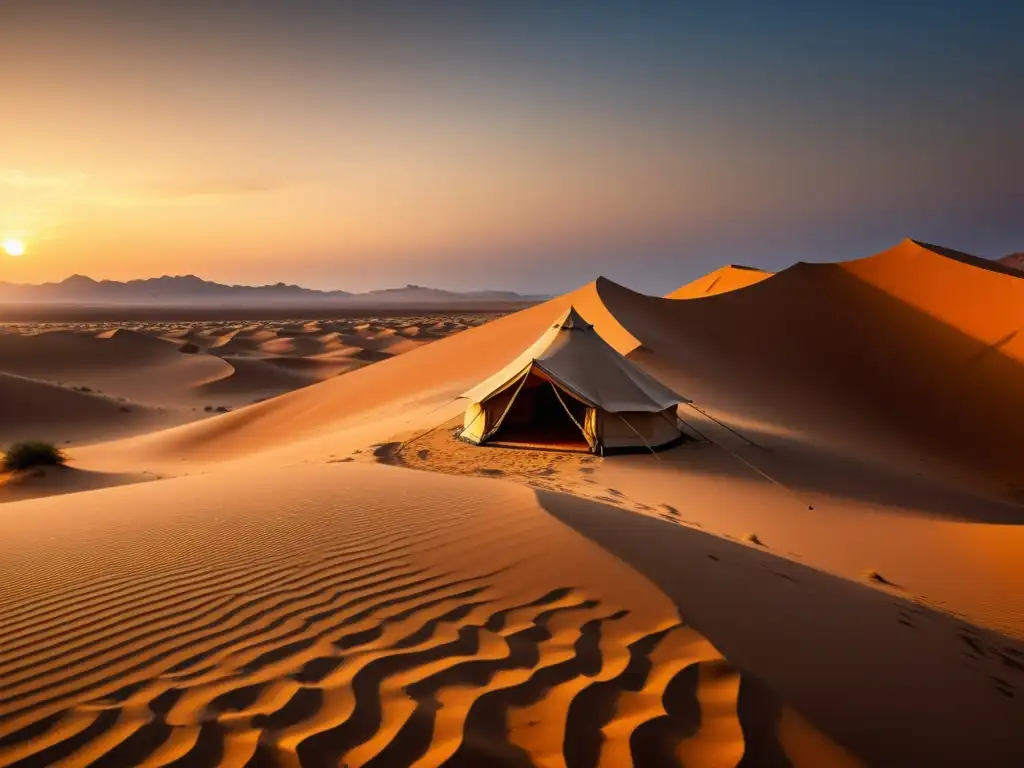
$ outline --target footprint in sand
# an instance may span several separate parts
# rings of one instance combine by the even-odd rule
[[[997,676],[992,676],[992,680],[994,681],[996,691],[1008,698],[1014,698],[1015,696],[1016,688],[1009,682]]]
[[[1004,652],[996,651],[996,655],[999,656],[1003,664],[1009,668],[1020,672],[1024,672],[1024,663],[1017,658],[1024,658],[1024,654],[1009,648]]]

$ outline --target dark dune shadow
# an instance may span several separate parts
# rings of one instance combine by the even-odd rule
[[[897,468],[883,467],[795,439],[766,434],[754,430],[740,429],[741,434],[760,445],[769,446],[768,451],[752,447],[718,433],[713,434],[714,444],[686,444],[659,454],[660,466],[685,471],[693,471],[749,481],[768,482],[755,468],[814,503],[816,493],[882,506],[889,512],[937,517],[951,520],[1014,525],[1024,524],[1024,507],[1011,501],[987,496]],[[628,457],[615,461],[630,461]]]
[[[147,482],[158,479],[156,475],[149,473],[115,473],[87,470],[65,466],[51,466],[22,472],[6,484],[0,484],[0,503],[11,502],[56,495],[70,494],[135,483]]]
[[[1024,274],[1020,270],[994,260],[979,257],[949,248],[915,240],[917,244],[951,259],[985,270],[996,272],[1018,278],[1024,278]]]
[[[545,491],[536,491],[539,502],[550,513],[648,577],[675,602],[684,620],[710,639],[732,663],[762,681],[815,726],[871,765],[1024,765],[1024,643],[925,608],[896,594],[837,578],[759,550],[603,504]]]

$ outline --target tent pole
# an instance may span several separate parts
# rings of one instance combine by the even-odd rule
[[[581,432],[586,439],[587,436],[586,429],[582,426],[581,426],[567,406],[559,393],[558,388],[553,381],[549,381],[549,383],[552,387],[560,403],[573,422]]]
[[[501,425],[504,419],[507,415],[532,371],[532,363],[522,377],[516,390],[505,409],[495,423],[495,424],[486,434],[482,435],[480,443],[482,444],[494,434]],[[466,427],[460,432],[460,438],[463,431],[464,432]],[[486,411],[482,407],[481,414]],[[471,425],[475,422],[475,418]]]

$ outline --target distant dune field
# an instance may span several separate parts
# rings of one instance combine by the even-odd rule
[[[408,351],[491,319],[493,314],[449,313],[323,319],[286,319],[282,321],[232,321],[231,311],[221,311],[221,320],[171,322],[8,323],[0,326],[0,427],[0,446],[26,437],[76,443],[101,441],[190,421],[297,389]]]

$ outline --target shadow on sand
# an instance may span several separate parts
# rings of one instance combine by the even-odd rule
[[[768,482],[766,476],[813,504],[818,494],[853,500],[883,507],[888,512],[941,518],[954,521],[1014,525],[1024,524],[1024,506],[1008,500],[987,497],[973,491],[907,472],[886,468],[840,454],[798,439],[765,434],[754,430],[742,429],[742,436],[759,446],[770,446],[768,450],[747,444],[739,445],[739,438],[727,442],[719,432],[711,442],[688,443],[660,454],[658,466],[756,482]],[[651,456],[615,457],[617,462],[636,461],[651,463]]]
[[[870,765],[1024,765],[1024,644],[921,606],[895,593],[841,579],[774,556],[751,546],[739,545],[701,532],[576,497],[537,490],[538,501],[549,513],[644,574],[674,601],[685,621],[710,639],[733,664],[756,677],[821,730]]]

